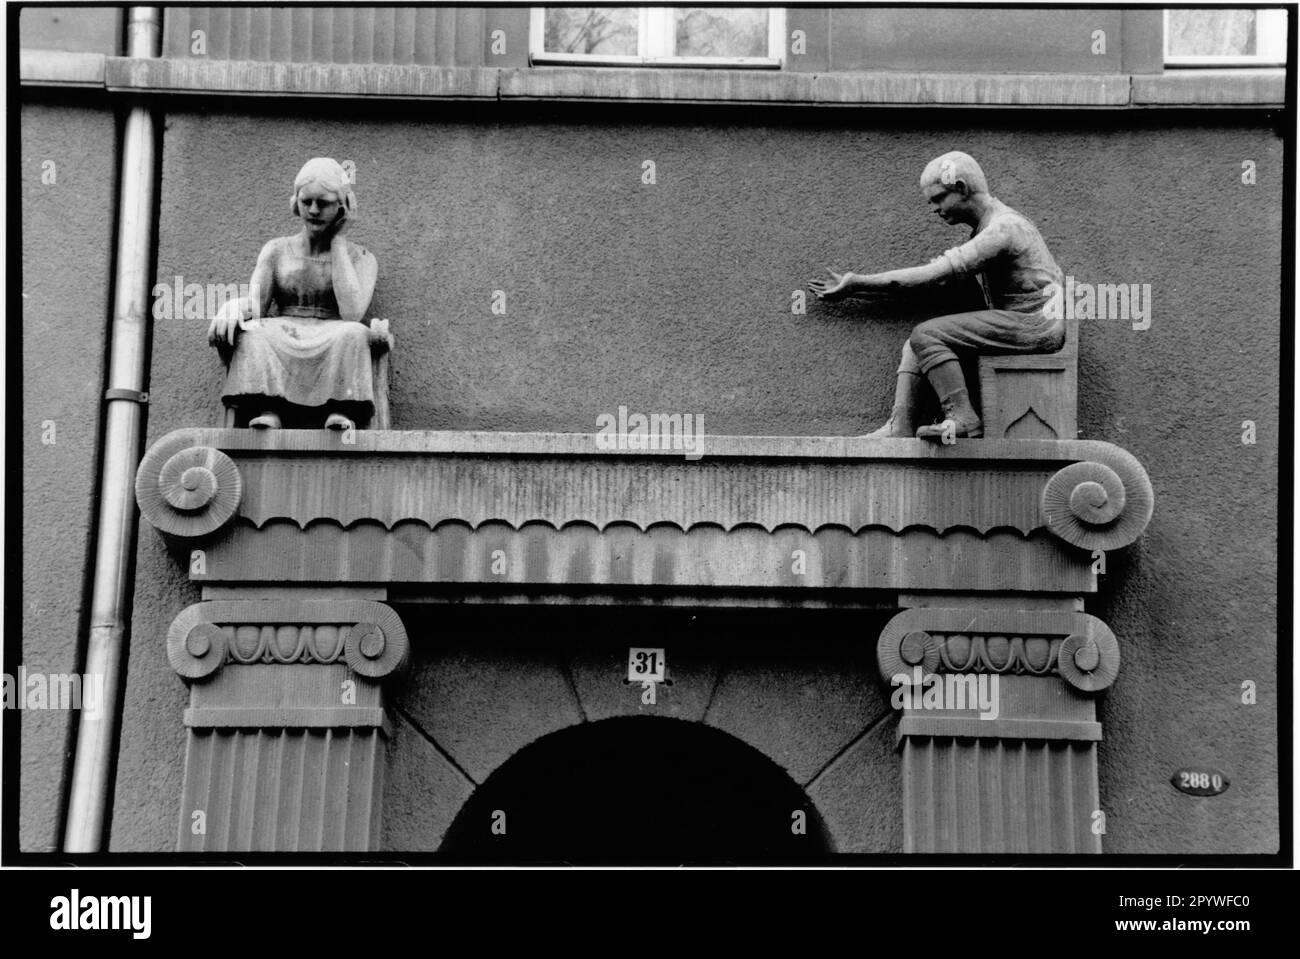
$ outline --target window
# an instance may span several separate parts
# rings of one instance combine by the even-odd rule
[[[774,68],[781,67],[785,18],[784,9],[721,7],[533,7],[531,27],[532,62],[536,64],[564,64],[642,66],[747,67]]]
[[[1171,9],[1165,11],[1165,64],[1172,66],[1284,66],[1287,58],[1287,11],[1283,9]]]

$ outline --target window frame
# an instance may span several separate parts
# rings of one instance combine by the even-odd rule
[[[1165,67],[1192,68],[1241,67],[1285,67],[1287,60],[1287,10],[1283,8],[1253,8],[1257,15],[1257,53],[1252,55],[1172,55],[1168,53],[1170,15],[1174,8],[1165,8],[1163,20],[1162,49]]]
[[[529,48],[531,65],[542,65],[704,68],[782,69],[785,59],[786,8],[782,7],[768,7],[768,57],[710,57],[666,55],[660,51],[670,49],[674,38],[672,12],[680,7],[641,6],[636,8],[638,15],[638,55],[616,55],[545,52],[545,6],[533,6],[530,11]]]

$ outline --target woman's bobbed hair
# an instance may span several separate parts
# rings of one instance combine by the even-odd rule
[[[329,191],[337,193],[345,216],[349,218],[355,215],[357,208],[356,200],[349,174],[338,162],[331,158],[316,157],[309,160],[296,175],[291,198],[291,212],[295,217],[300,216],[298,197],[300,191],[303,187],[314,183]]]

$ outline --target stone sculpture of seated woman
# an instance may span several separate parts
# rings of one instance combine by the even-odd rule
[[[314,158],[295,177],[290,210],[304,222],[300,233],[273,239],[262,248],[249,286],[250,296],[225,303],[209,327],[209,340],[231,359],[222,398],[227,407],[235,407],[253,429],[281,428],[284,418],[343,431],[370,420],[375,410],[375,385],[372,380],[371,333],[363,318],[370,305],[377,277],[376,257],[345,236],[349,221],[355,215],[356,201],[347,172],[334,159]]]

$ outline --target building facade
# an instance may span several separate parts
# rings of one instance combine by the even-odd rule
[[[1277,527],[1283,288],[1288,72],[1274,63],[1175,66],[1163,10],[806,7],[762,11],[753,47],[720,56],[639,10],[622,53],[580,53],[542,8],[27,8],[15,19],[20,38],[23,447],[22,667],[32,675],[111,673],[101,711],[22,710],[19,843],[23,851],[369,851],[481,858],[771,860],[863,853],[1271,854],[1279,849]],[[952,303],[822,304],[803,291],[823,265],[879,270],[923,261],[965,239],[929,216],[916,182],[929,159],[954,148],[978,157],[997,197],[1034,218],[1068,278],[1071,338],[1059,354],[971,360],[988,434],[950,444],[858,438],[886,417],[900,342],[913,322]],[[205,341],[211,314],[248,279],[262,244],[295,228],[287,203],[296,169],[317,155],[348,168],[360,203],[351,234],[377,257],[375,358],[388,408],[379,429],[251,431],[225,417],[222,359]],[[973,696],[959,709],[906,698],[900,675]],[[645,448],[636,415],[694,437],[698,447]],[[1186,791],[1185,773],[1217,778],[1209,796]],[[1277,22],[1257,16],[1255,53]]]

